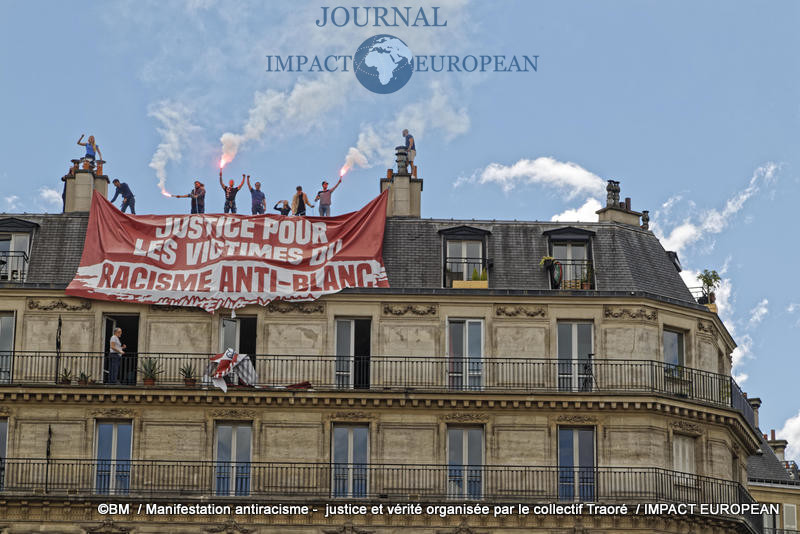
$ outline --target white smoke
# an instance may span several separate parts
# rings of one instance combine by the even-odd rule
[[[162,138],[149,164],[155,171],[158,181],[159,188],[164,192],[166,191],[167,165],[170,161],[180,161],[182,157],[182,149],[192,132],[201,129],[190,121],[191,111],[181,103],[169,101],[162,101],[156,106],[152,106],[147,115],[160,121],[163,126],[157,129]]]

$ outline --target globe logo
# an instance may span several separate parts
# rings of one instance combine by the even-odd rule
[[[391,35],[381,34],[369,38],[362,43],[354,54],[353,63],[354,72],[359,81],[366,89],[379,94],[387,94],[395,92],[405,86],[411,77],[413,70],[412,60],[413,56],[407,45],[401,40]]]

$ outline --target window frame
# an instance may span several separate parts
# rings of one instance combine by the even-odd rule
[[[679,369],[687,366],[687,331],[678,328],[665,325],[662,329],[662,361],[668,369]],[[677,335],[678,361],[678,363],[674,363],[667,361],[667,346],[665,337],[668,333]]]
[[[369,423],[339,423],[335,422],[331,424],[330,441],[330,477],[331,498],[344,499],[366,498],[369,494],[370,474],[369,470],[371,449],[370,440],[371,436]],[[336,462],[336,428],[347,430],[347,462]],[[354,462],[355,446],[354,431],[358,429],[366,431],[365,452],[365,463]],[[342,495],[339,491],[337,483],[343,469],[346,474],[346,488]],[[356,474],[363,474],[363,489],[359,491],[356,488]]]
[[[447,460],[447,499],[462,500],[478,500],[483,498],[484,492],[484,480],[483,471],[486,464],[486,432],[485,425],[446,425],[446,445],[445,456]],[[480,462],[477,466],[469,463],[469,454],[471,450],[469,446],[469,431],[480,430]],[[451,463],[450,457],[452,449],[451,436],[451,431],[461,431],[461,464]],[[453,491],[454,482],[460,483],[460,491]],[[478,488],[474,488],[474,479],[477,475]]]
[[[108,420],[96,419],[94,433],[94,453],[93,457],[95,461],[94,493],[104,495],[124,495],[129,493],[130,488],[133,454],[134,423],[132,419]],[[110,449],[112,458],[100,458],[100,433],[102,425],[112,425]],[[117,456],[119,443],[119,425],[128,425],[130,429],[128,458],[120,460]],[[127,476],[123,475],[122,479],[127,481],[123,487],[118,487],[121,466],[127,468]],[[101,463],[107,463],[108,474],[100,474]],[[108,476],[108,482],[105,486],[100,483],[100,476]],[[122,463],[127,461],[127,467]]]
[[[593,359],[596,354],[596,347],[595,324],[593,320],[579,319],[557,319],[556,324],[556,345],[557,383],[558,391],[589,392],[595,390],[595,383],[593,369]],[[585,359],[584,368],[580,367],[581,358],[579,352],[579,325],[590,325],[590,340],[591,350]],[[568,362],[561,362],[567,358],[561,358],[560,349],[561,337],[558,330],[561,325],[571,325],[570,332],[571,354]],[[569,377],[569,388],[562,387],[562,377]],[[569,373],[563,373],[566,363],[569,368]]]
[[[213,451],[214,465],[214,477],[213,496],[249,496],[251,491],[252,473],[253,441],[254,437],[252,421],[224,421],[216,420],[214,426],[214,447]],[[221,427],[231,427],[231,440],[229,446],[231,457],[237,459],[219,460],[219,431]],[[241,427],[249,427],[248,461],[242,461],[238,459],[237,429]],[[228,479],[227,489],[220,491],[220,481],[223,477]],[[239,480],[246,480],[246,487],[243,491],[238,487]],[[239,467],[244,467],[244,475],[240,476]],[[229,468],[227,474],[222,470],[224,466]]]
[[[556,435],[556,464],[558,468],[558,500],[574,502],[590,502],[595,500],[597,487],[598,448],[597,431],[597,426],[586,426],[558,425]],[[592,435],[591,445],[592,449],[592,464],[588,466],[581,465],[581,447],[580,432],[591,431]],[[562,465],[561,457],[562,432],[572,432],[572,465]],[[567,488],[571,490],[569,495],[561,490]]]
[[[441,247],[441,287],[446,288],[452,288],[452,284],[448,284],[448,274],[449,242],[461,242],[462,255],[466,253],[466,242],[479,242],[481,246],[480,249],[480,274],[486,271],[486,276],[488,281],[489,275],[488,271],[491,266],[491,262],[488,258],[488,238],[492,233],[484,229],[464,225],[453,228],[438,230],[442,238]],[[471,280],[471,271],[467,272],[466,266],[462,275],[461,281],[466,281]],[[463,255],[458,258],[467,258]]]
[[[4,332],[2,325],[2,318],[10,316],[10,349],[4,350],[0,346],[0,384],[12,383],[14,368],[14,357],[16,341],[16,332],[17,334],[16,322],[17,314],[15,310],[9,311],[0,311],[0,337]]]
[[[445,353],[447,357],[447,389],[460,391],[469,390],[483,390],[485,386],[486,335],[485,330],[486,326],[484,318],[452,317],[447,317],[446,323]],[[451,323],[464,323],[464,337],[463,342],[464,353],[460,358],[462,369],[459,373],[453,371],[455,360],[451,353]],[[472,371],[471,359],[469,352],[469,323],[476,323],[480,323],[480,356],[477,360],[477,372]],[[478,385],[470,384],[470,378],[478,376]],[[453,378],[458,375],[462,376],[458,384],[454,384]]]

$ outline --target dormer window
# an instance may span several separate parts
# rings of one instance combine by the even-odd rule
[[[27,273],[31,241],[34,229],[39,225],[24,220],[13,218],[0,219],[0,282],[24,282]]]
[[[488,287],[488,268],[489,264],[486,253],[487,249],[487,237],[491,232],[477,228],[464,226],[439,231],[443,238],[443,286],[448,288],[453,287],[466,287],[462,282],[475,282],[482,281],[486,283],[483,287]]]
[[[543,232],[548,237],[550,254],[553,258],[552,266],[549,270],[550,289],[583,290],[596,289],[594,271],[591,253],[591,239],[595,232],[572,227],[558,229]]]

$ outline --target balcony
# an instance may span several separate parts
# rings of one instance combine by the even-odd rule
[[[560,259],[556,258],[548,269],[550,277],[551,289],[574,290],[588,290],[595,289],[594,274],[593,268],[591,260],[576,260]]]
[[[486,258],[474,257],[456,257],[448,256],[445,261],[444,278],[446,288],[488,288],[488,262]]]
[[[740,388],[730,376],[648,360],[581,359],[475,358],[384,356],[284,356],[251,354],[258,377],[257,388],[280,390],[304,383],[316,390],[340,390],[462,392],[466,394],[501,392],[511,393],[576,394],[627,394],[660,395],[738,410],[755,430],[755,414]],[[0,352],[0,384],[78,386],[75,378],[83,374],[100,385],[107,381],[108,358],[102,353],[50,352]],[[120,365],[120,385],[106,385],[113,388],[144,387],[139,366],[146,357],[155,360],[160,370],[155,386],[187,386],[180,369],[190,366],[199,379],[191,387],[209,387],[208,354],[168,353],[125,354]],[[62,378],[66,373],[72,377],[68,384]]]
[[[27,272],[29,258],[27,253],[23,251],[0,251],[0,281],[20,282],[24,282]]]

